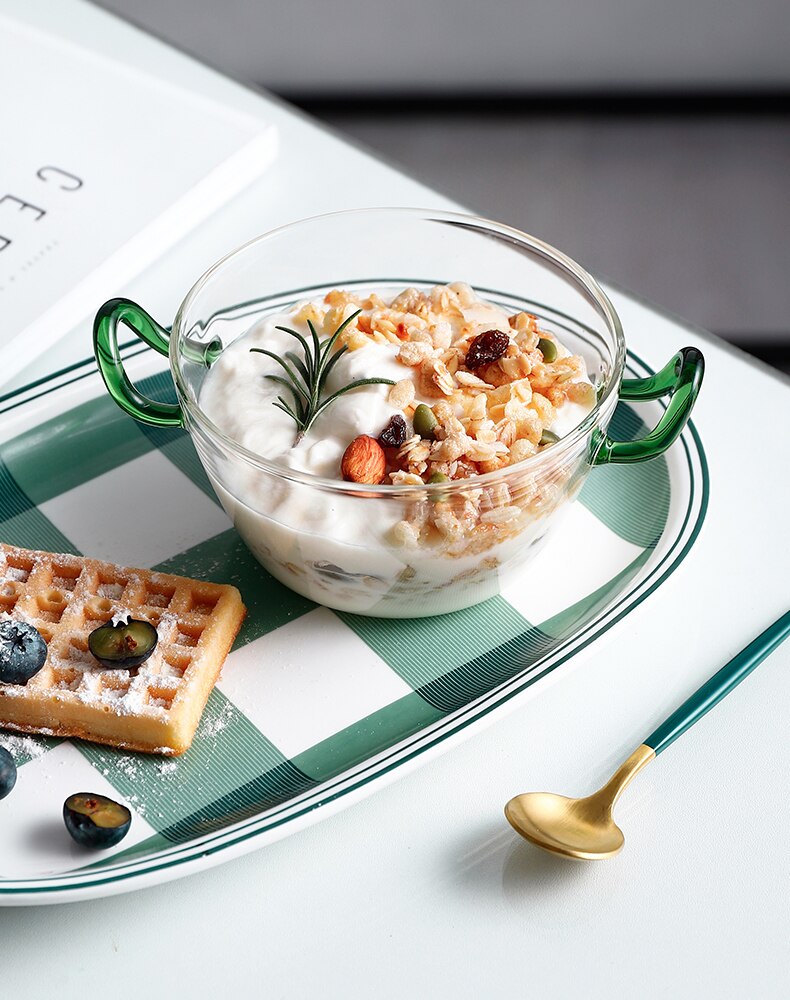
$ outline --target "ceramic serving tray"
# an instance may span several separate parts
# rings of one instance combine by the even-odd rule
[[[703,448],[691,424],[665,456],[645,464],[594,469],[560,529],[513,586],[492,600],[464,612],[413,621],[364,618],[320,608],[274,581],[249,555],[215,498],[185,432],[143,427],[122,413],[105,393],[91,360],[0,399],[0,540],[22,546],[74,553],[237,585],[249,607],[248,617],[211,697],[191,750],[179,758],[166,759],[108,749],[90,743],[0,733],[0,740],[20,765],[16,789],[0,803],[0,902],[7,905],[58,902],[122,892],[186,875],[263,846],[352,803],[452,745],[538,689],[539,682],[630,613],[673,573],[691,549],[704,517],[709,489]],[[127,803],[134,814],[130,833],[116,848],[100,853],[79,848],[64,831],[62,801],[75,791],[98,792]],[[124,352],[130,376],[151,396],[168,400],[173,386],[159,359],[130,345]],[[616,438],[640,437],[657,421],[660,402],[618,408],[610,433]],[[652,370],[630,355],[626,375],[642,378]]]

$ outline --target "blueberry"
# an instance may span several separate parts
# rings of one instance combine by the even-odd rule
[[[11,792],[15,785],[17,777],[17,768],[14,760],[9,751],[4,748],[0,747],[0,799],[4,798]]]
[[[152,654],[157,644],[158,636],[156,628],[148,622],[123,616],[117,623],[115,618],[92,631],[88,639],[89,650],[103,666],[110,668],[132,668],[140,665]]]
[[[127,833],[131,824],[131,813],[128,808],[102,795],[87,793],[76,793],[66,799],[63,809],[64,821],[68,831],[76,842],[84,847],[103,849],[114,846],[120,842]]]
[[[26,622],[9,619],[0,621],[0,681],[15,684],[24,684],[42,668],[47,658],[47,645],[38,630]]]

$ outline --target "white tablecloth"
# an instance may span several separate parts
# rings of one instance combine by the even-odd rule
[[[788,436],[789,382],[709,337],[610,289],[631,346],[652,364],[662,363],[683,343],[698,343],[709,364],[695,419],[710,463],[711,505],[700,539],[678,571],[616,629],[558,671],[553,684],[535,686],[508,716],[356,806],[262,851],[184,880],[126,895],[64,906],[0,910],[2,997],[439,997],[515,996],[781,998],[790,996],[790,880],[787,711],[790,706],[790,645],[773,654],[737,691],[642,774],[620,802],[617,817],[628,838],[623,854],[605,863],[571,863],[540,852],[516,838],[502,816],[503,803],[516,792],[544,788],[578,794],[591,790],[679,701],[788,607],[790,449]],[[260,182],[123,291],[168,323],[184,291],[209,264],[245,239],[279,224],[319,212],[381,204],[448,206],[450,202],[316,126],[293,110],[244,90],[79,0],[5,0],[5,6],[80,38],[90,37],[160,74],[275,121],[280,130],[280,159]],[[19,381],[35,378],[91,353],[88,319]]]

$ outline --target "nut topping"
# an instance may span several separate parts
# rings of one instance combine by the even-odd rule
[[[380,444],[373,438],[367,435],[360,435],[351,442],[344,453],[341,463],[341,473],[344,480],[351,482],[378,485],[383,481],[386,471],[386,456]]]

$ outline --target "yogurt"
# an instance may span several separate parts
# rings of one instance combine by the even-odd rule
[[[583,476],[573,461],[546,468],[540,481],[528,476],[508,500],[493,500],[470,479],[469,503],[459,498],[447,505],[440,490],[413,500],[393,485],[391,495],[361,496],[350,490],[334,490],[269,474],[238,460],[217,461],[201,455],[220,500],[254,555],[277,579],[315,601],[347,611],[393,617],[434,614],[474,604],[498,592],[500,572],[530,557],[544,534],[548,518],[574,491]],[[199,400],[202,411],[230,438],[283,470],[338,481],[343,453],[358,435],[377,436],[402,409],[389,402],[391,385],[368,385],[343,394],[321,413],[300,441],[294,419],[274,405],[279,395],[291,403],[286,389],[266,376],[283,374],[275,360],[250,350],[261,347],[280,356],[302,350],[297,341],[277,326],[288,326],[310,339],[308,328],[291,313],[266,316],[222,352],[204,381]],[[341,356],[327,380],[323,397],[360,378],[386,378],[397,384],[415,373],[398,359],[400,343],[364,339]],[[448,507],[447,520],[456,508],[466,511],[473,502],[481,506],[480,520],[469,533],[469,543],[450,541],[429,522],[435,511]],[[582,402],[566,401],[557,408],[549,429],[561,438],[579,424],[591,407]],[[478,300],[463,318],[473,328],[508,328],[504,312]],[[406,526],[426,517],[420,505],[429,511],[425,530],[413,541]],[[416,378],[413,403],[436,404],[437,398],[423,393]],[[557,344],[560,359],[571,356]],[[506,515],[514,524],[508,531]]]

